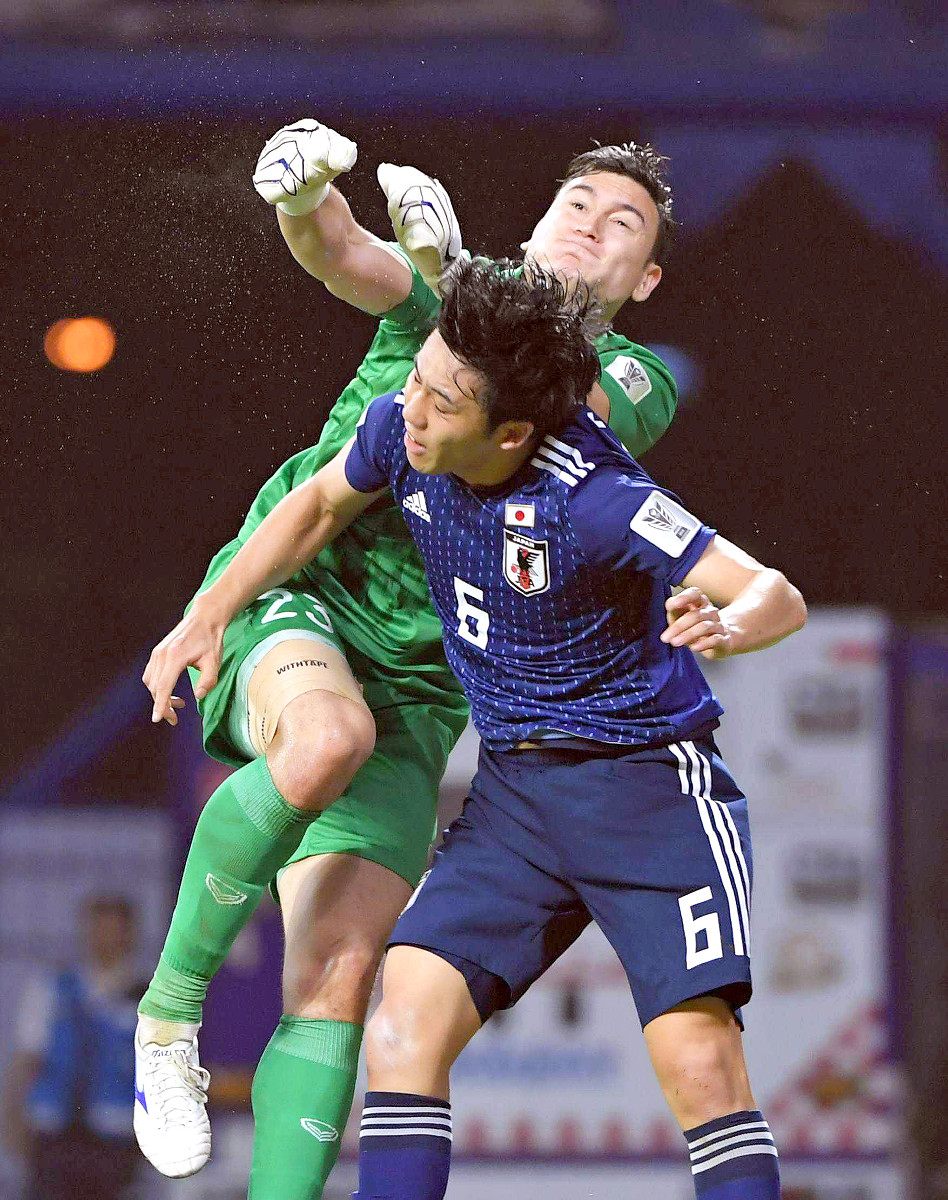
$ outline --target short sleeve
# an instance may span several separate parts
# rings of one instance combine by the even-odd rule
[[[364,411],[356,432],[356,437],[345,462],[345,474],[348,482],[356,491],[373,492],[389,486],[394,450],[401,440],[403,432],[400,403],[402,393],[392,393],[373,400]]]
[[[406,262],[412,272],[412,283],[410,292],[406,299],[393,309],[381,316],[381,322],[400,331],[428,331],[436,322],[440,308],[441,301],[428,286],[406,253],[397,242],[386,242],[386,246]]]
[[[628,570],[649,575],[667,584],[678,585],[697,562],[716,533],[687,510],[674,495],[657,486],[644,472],[625,472],[610,468],[595,473],[569,498],[570,518],[574,533],[588,561],[596,566],[611,570]]]
[[[667,430],[676,412],[678,395],[674,378],[662,360],[644,348],[628,343],[622,345],[610,345],[600,350],[600,383],[610,402],[609,426],[633,457],[637,457],[652,447]]]

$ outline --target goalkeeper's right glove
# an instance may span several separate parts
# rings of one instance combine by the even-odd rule
[[[461,254],[461,233],[449,196],[439,181],[412,167],[382,163],[377,170],[378,181],[388,201],[388,210],[396,238],[428,285],[436,294],[440,294],[439,284],[444,273]]]
[[[290,215],[302,215],[314,211],[328,196],[330,182],[339,174],[350,170],[356,161],[357,148],[354,142],[312,119],[302,119],[280,129],[265,145],[258,159],[253,178],[254,187],[265,200]]]

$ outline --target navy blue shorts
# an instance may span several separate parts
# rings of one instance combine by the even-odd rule
[[[444,957],[463,973],[482,1018],[514,1004],[594,919],[614,948],[626,972],[642,1025],[687,999],[706,994],[720,994],[736,1008],[750,998],[749,919],[752,862],[746,802],[723,763],[711,737],[629,752],[624,748],[596,755],[568,749],[498,752],[481,749],[478,769],[460,817],[452,824],[432,867],[394,928],[389,945],[416,945]]]

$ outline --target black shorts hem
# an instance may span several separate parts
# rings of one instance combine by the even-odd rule
[[[426,943],[400,939],[389,941],[387,949],[400,945],[410,946],[428,951],[454,967],[464,978],[473,1002],[483,1025],[495,1012],[510,1007],[512,991],[509,984],[501,977],[482,965],[448,951]]]
[[[675,994],[657,998],[654,1004],[648,1009],[644,1009],[636,1002],[640,1023],[643,1028],[654,1019],[668,1012],[684,1002],[706,996],[719,996],[731,1006],[742,1031],[744,1026],[741,1010],[750,1001],[752,993],[752,985],[749,977],[734,979],[733,977],[719,982],[713,981],[698,985],[684,994]]]

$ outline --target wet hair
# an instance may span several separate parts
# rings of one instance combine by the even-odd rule
[[[575,285],[532,264],[528,276],[519,262],[461,258],[440,285],[445,296],[437,324],[438,331],[451,352],[483,377],[486,386],[479,390],[478,401],[486,413],[489,433],[508,420],[531,421],[538,439],[563,427],[579,411],[599,374],[599,359],[592,340],[599,330],[598,308],[584,284]]]
[[[669,159],[659,153],[649,144],[638,145],[634,141],[623,144],[604,146],[597,143],[593,149],[578,154],[569,162],[565,177],[560,181],[561,186],[582,176],[605,172],[626,176],[643,186],[655,204],[658,212],[658,227],[655,241],[650,256],[651,261],[660,264],[665,260],[670,249],[676,224],[672,214],[673,199],[671,188],[664,176],[664,168]]]

